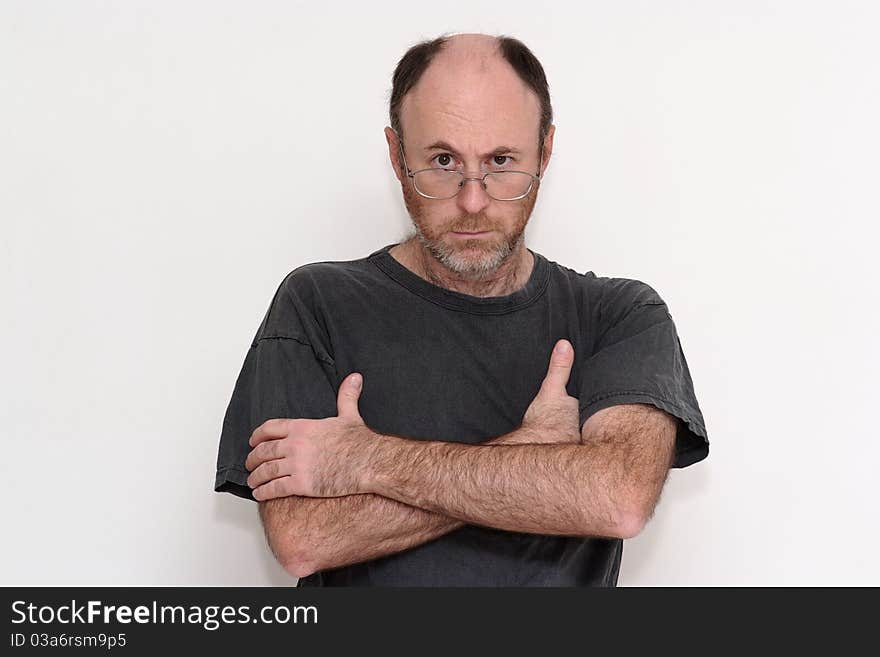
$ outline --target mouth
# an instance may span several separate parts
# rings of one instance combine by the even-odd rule
[[[477,231],[473,232],[457,231],[453,231],[453,234],[458,236],[465,237],[477,237],[489,235],[492,231]]]

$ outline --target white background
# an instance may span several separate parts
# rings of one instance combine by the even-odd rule
[[[710,435],[709,459],[671,474],[654,518],[642,534],[625,543],[620,585],[879,585],[880,543],[875,475],[880,456],[876,415],[869,404],[878,382],[877,248],[880,88],[876,2],[583,2],[571,10],[529,2],[407,3],[257,2],[28,2],[0,4],[0,255],[3,521],[0,574],[2,584],[293,585],[266,548],[255,503],[212,491],[221,420],[250,341],[281,278],[300,263],[361,257],[402,237],[408,222],[383,139],[391,72],[407,46],[452,30],[503,33],[523,39],[542,61],[550,82],[557,128],[554,154],[527,234],[530,247],[575,270],[642,279],[661,292],[675,319]]]

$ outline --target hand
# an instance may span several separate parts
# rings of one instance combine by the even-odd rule
[[[259,501],[293,495],[316,497],[334,497],[366,492],[358,475],[365,469],[358,467],[357,461],[376,434],[364,424],[358,409],[358,401],[362,388],[362,375],[352,373],[340,385],[337,400],[338,416],[321,419],[270,419],[255,429],[248,443],[254,448],[248,455],[244,465],[251,473],[246,482],[253,490],[253,497]]]
[[[566,340],[562,339],[557,342],[551,355],[547,373],[537,394],[525,412],[521,428],[516,443],[526,442],[537,443],[579,443],[581,439],[579,425],[579,399],[568,395],[566,387],[574,360],[574,351],[572,345]],[[562,346],[566,351],[558,351]]]

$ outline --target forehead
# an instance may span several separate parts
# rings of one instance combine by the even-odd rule
[[[540,106],[537,96],[518,76],[511,66],[498,55],[492,54],[482,56],[440,52],[419,81],[403,100],[400,115],[406,140],[418,148],[441,139],[466,152],[487,152],[501,144],[516,147],[527,148],[537,142],[540,117]]]

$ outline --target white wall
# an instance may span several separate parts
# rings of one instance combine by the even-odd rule
[[[505,33],[522,38],[542,60],[550,81],[557,125],[556,148],[528,234],[530,247],[575,270],[645,279],[665,297],[678,326],[712,442],[709,460],[671,474],[654,518],[642,535],[625,543],[621,585],[880,584],[876,470],[880,457],[876,415],[869,410],[880,372],[876,266],[868,261],[877,246],[880,90],[876,2],[584,2],[572,9],[522,2],[419,3],[45,2],[17,0],[0,4],[0,291],[3,301],[0,333],[3,512],[0,584],[195,585],[294,584],[267,552],[254,503],[212,492],[218,435],[226,405],[250,340],[280,279],[299,263],[360,257],[399,238],[408,224],[382,137],[392,68],[409,44],[450,31]]]

